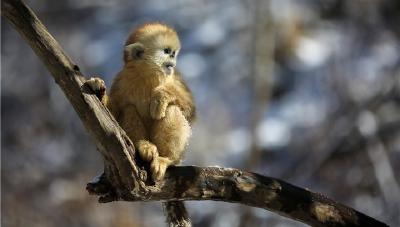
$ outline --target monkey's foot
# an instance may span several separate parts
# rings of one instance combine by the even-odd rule
[[[105,82],[101,79],[98,77],[93,77],[91,78],[85,82],[90,89],[95,93],[97,97],[101,100],[105,94],[106,90]]]
[[[150,165],[153,180],[155,181],[159,181],[163,179],[167,168],[172,162],[170,159],[163,157],[161,157],[159,156],[151,162],[151,167]]]
[[[150,162],[159,156],[158,155],[157,147],[153,144],[146,140],[140,140],[137,144],[136,146],[139,152],[140,157],[145,161]]]

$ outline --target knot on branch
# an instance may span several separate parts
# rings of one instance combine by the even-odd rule
[[[119,200],[116,193],[112,186],[106,178],[104,173],[99,176],[95,177],[91,182],[87,183],[86,188],[86,190],[90,193],[88,194],[100,196],[98,200],[101,203],[106,203]]]

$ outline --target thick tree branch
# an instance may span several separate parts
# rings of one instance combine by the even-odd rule
[[[173,167],[168,170],[164,180],[154,185],[149,185],[145,171],[137,165],[134,146],[128,137],[108,111],[99,101],[94,94],[84,86],[85,79],[82,75],[77,65],[72,62],[59,45],[29,8],[19,0],[3,0],[1,13],[8,19],[31,46],[50,71],[56,82],[60,86],[75,109],[105,160],[105,173],[96,181],[88,184],[87,188],[90,193],[101,195],[100,202],[108,202],[116,200],[137,201],[209,200],[213,200],[238,203],[266,209],[313,226],[386,226],[385,224],[345,206],[323,196],[284,182],[280,180],[234,169],[227,169],[216,167],[210,167],[202,168],[193,166]],[[177,204],[169,203],[172,207],[166,205],[165,210],[184,209],[181,203],[175,202]],[[169,219],[182,218],[169,216]]]
[[[210,200],[244,204],[249,206],[261,208],[275,212],[283,216],[309,224],[313,226],[386,226],[386,225],[353,209],[332,200],[323,195],[292,185],[281,180],[231,168],[211,167],[181,166],[182,167],[170,167],[164,180],[151,187],[151,194],[145,201],[196,200]],[[94,191],[98,187],[104,188],[104,182],[94,182],[90,184],[89,191]],[[130,201],[142,201],[142,198],[132,197],[124,197],[123,200]]]

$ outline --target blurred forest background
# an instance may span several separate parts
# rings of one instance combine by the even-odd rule
[[[128,33],[136,26],[144,22],[157,21],[168,23],[177,29],[183,46],[177,63],[194,94],[198,108],[198,118],[184,164],[207,166],[215,165],[245,169],[279,178],[324,194],[393,226],[400,226],[400,1],[394,0],[273,0],[269,1],[207,0],[152,0],[146,1],[130,0],[102,1],[80,0],[28,0],[27,2],[86,76],[101,75],[109,88],[113,78],[122,66],[122,48]],[[2,226],[60,227],[79,226],[117,227],[128,226],[165,226],[160,202],[136,203],[119,202],[100,204],[84,190],[86,183],[103,170],[101,157],[66,98],[37,57],[16,31],[3,19],[1,23],[1,131],[2,149],[1,174]],[[204,202],[186,202],[194,226],[230,227],[241,226],[305,226],[270,212],[235,204],[208,201]]]

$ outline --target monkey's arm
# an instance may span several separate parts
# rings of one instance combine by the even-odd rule
[[[168,92],[168,88],[163,86],[164,87],[159,87],[154,90],[150,101],[150,116],[154,119],[158,120],[165,117],[165,113],[167,108],[169,104],[175,101],[176,97],[169,91]]]
[[[173,83],[171,88],[168,89],[173,92],[175,97],[174,103],[172,104],[179,106],[183,114],[188,121],[189,123],[193,123],[195,121],[196,115],[196,110],[194,101],[193,96],[189,88],[183,79],[179,71],[177,69],[174,76],[175,82],[176,83]]]
[[[195,120],[196,112],[192,93],[186,84],[181,78],[179,74],[175,76],[174,83],[170,83],[161,87],[159,87],[153,92],[150,105],[150,113],[153,119],[157,119],[158,120],[165,117],[165,112],[169,104],[170,105],[177,105],[181,110],[186,119],[191,123]]]
[[[178,81],[180,82],[173,85],[175,86],[176,94],[176,98],[174,102],[177,106],[179,106],[183,114],[188,121],[189,123],[193,123],[195,121],[196,115],[196,110],[192,93],[186,84],[183,80]]]

